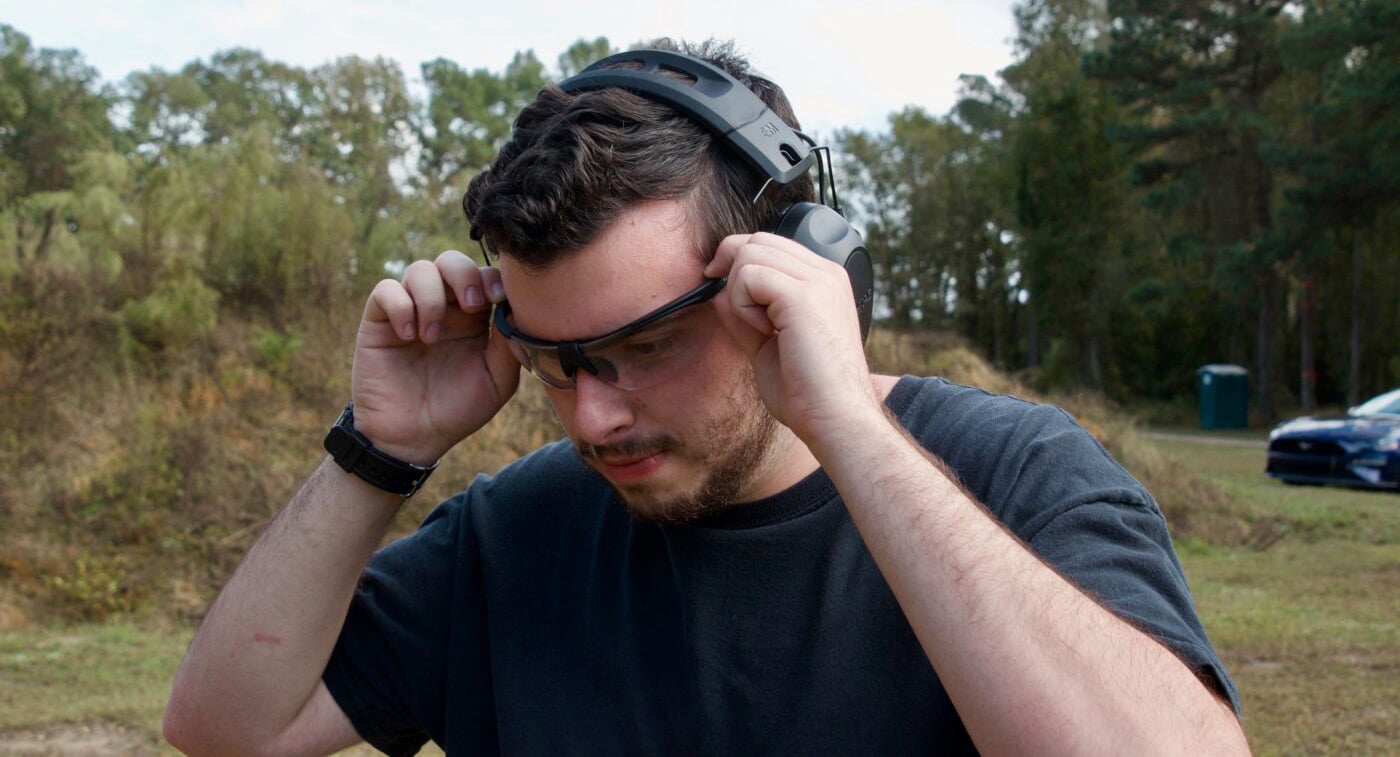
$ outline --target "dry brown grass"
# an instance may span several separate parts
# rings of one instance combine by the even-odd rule
[[[113,358],[85,376],[55,375],[27,396],[36,424],[14,414],[0,429],[0,473],[9,484],[0,494],[0,627],[18,627],[35,620],[99,620],[114,615],[151,614],[176,619],[196,619],[258,534],[321,458],[320,439],[347,395],[353,322],[346,318],[304,318],[294,333],[238,322],[223,324],[209,339],[148,358],[155,368]],[[953,337],[942,334],[899,334],[876,330],[867,349],[874,370],[943,376],[953,381],[1065,407],[1158,496],[1178,535],[1226,545],[1258,542],[1262,520],[1235,508],[1219,488],[1202,482],[1140,441],[1131,418],[1102,399],[1086,395],[1045,397],[995,369]],[[424,492],[408,505],[391,538],[412,528],[433,505],[461,488],[479,472],[491,472],[562,433],[537,383],[525,380],[517,397],[492,423],[450,453]],[[72,335],[95,349],[100,333]]]
[[[1066,410],[1155,495],[1170,523],[1174,537],[1196,539],[1212,544],[1266,547],[1281,534],[1277,519],[1230,496],[1222,487],[1199,478],[1178,461],[1164,455],[1140,436],[1136,417],[1100,395],[1085,392],[1073,394],[1041,394],[1010,375],[998,371],[953,334],[907,334],[877,330],[871,335],[867,350],[872,369],[881,373],[941,376],[953,382],[978,387],[994,393],[1011,395],[1032,401],[1055,404]]]

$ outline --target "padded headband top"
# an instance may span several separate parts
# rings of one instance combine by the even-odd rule
[[[612,87],[620,87],[669,105],[698,121],[737,149],[756,170],[779,184],[789,184],[808,170],[817,158],[806,141],[767,107],[759,97],[727,72],[705,61],[687,55],[661,50],[645,49],[621,53],[601,59],[558,85],[566,92]],[[680,78],[664,75],[662,71],[678,74]],[[608,68],[621,63],[635,66]]]

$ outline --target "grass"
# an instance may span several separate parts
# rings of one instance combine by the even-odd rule
[[[1246,726],[1256,755],[1394,753],[1400,743],[1400,623],[1395,610],[1400,601],[1400,495],[1331,488],[1289,487],[1264,476],[1262,449],[1195,445],[1188,442],[1157,440],[1151,443],[1200,477],[1223,488],[1243,508],[1276,519],[1282,532],[1268,549],[1222,548],[1193,538],[1179,549],[1205,625],[1242,694]]]
[[[1376,754],[1393,752],[1400,740],[1400,667],[1396,662],[1400,641],[1394,609],[1400,582],[1400,565],[1394,545],[1357,545],[1349,548],[1337,543],[1283,544],[1261,553],[1244,554],[1234,551],[1182,555],[1206,627],[1242,694],[1246,727],[1257,754]]]
[[[1340,540],[1357,543],[1394,545],[1400,542],[1400,497],[1391,492],[1358,490],[1338,487],[1290,487],[1264,475],[1265,454],[1262,448],[1219,445],[1203,446],[1187,441],[1155,437],[1150,442],[1165,455],[1180,461],[1195,475],[1222,488],[1239,505],[1257,516],[1277,519],[1282,530],[1281,537],[1290,541]]]
[[[48,738],[56,753],[63,746],[59,738],[76,732],[51,727],[62,724],[113,724],[129,738],[121,743],[124,751],[179,754],[161,741],[161,720],[178,664],[193,634],[193,628],[113,623],[40,630],[0,631],[0,754],[8,753],[6,733],[58,730]],[[375,755],[378,751],[364,745],[340,753],[344,755]],[[430,743],[420,754],[439,755],[443,753]]]
[[[78,626],[48,630],[19,630],[0,633],[0,732],[63,723],[117,723],[145,734],[153,745],[159,733],[161,716],[174,674],[192,632],[184,629],[142,628],[124,624]],[[0,752],[6,751],[0,739]]]

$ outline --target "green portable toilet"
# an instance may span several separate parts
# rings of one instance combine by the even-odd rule
[[[1199,409],[1201,429],[1213,429],[1248,428],[1248,371],[1241,366],[1226,364],[1212,364],[1198,368]]]

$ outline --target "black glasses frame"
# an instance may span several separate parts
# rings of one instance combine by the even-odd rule
[[[713,299],[726,286],[727,278],[706,279],[703,283],[672,301],[619,328],[598,337],[582,340],[553,341],[536,338],[513,327],[508,319],[512,311],[508,301],[504,300],[497,304],[493,316],[495,326],[505,337],[536,349],[557,350],[561,368],[572,387],[579,367],[598,377],[600,370],[589,358],[586,351],[600,349],[624,340],[646,329],[659,321],[684,309]],[[537,372],[533,366],[527,366],[533,375],[551,386],[556,386]]]

